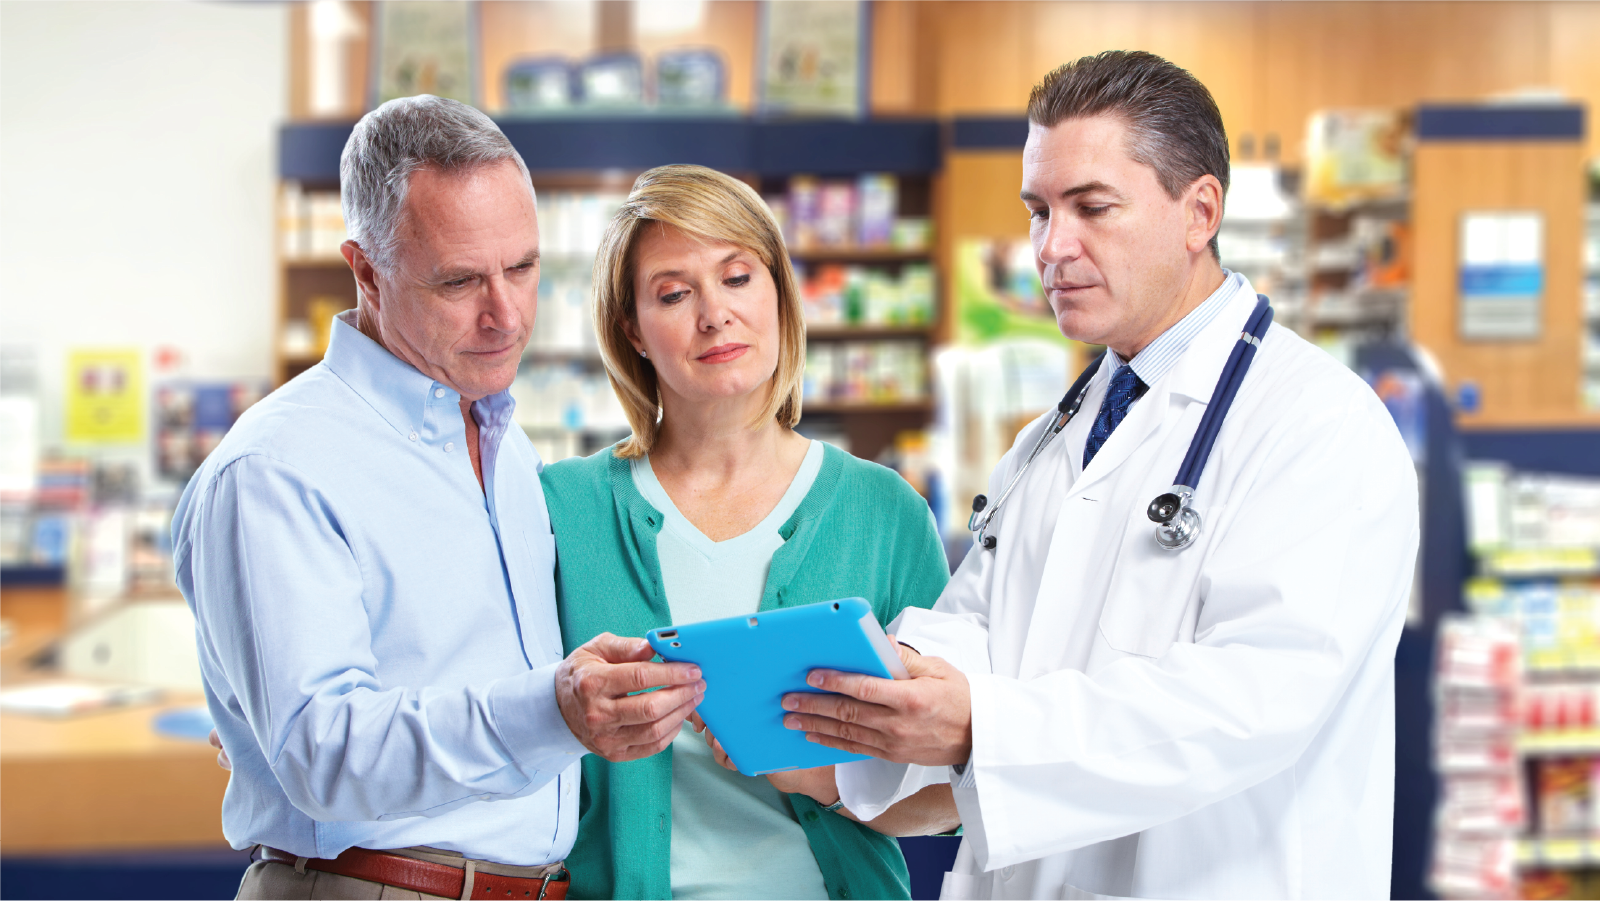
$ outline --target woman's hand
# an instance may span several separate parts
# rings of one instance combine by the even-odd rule
[[[827,766],[768,774],[764,777],[780,792],[806,795],[825,807],[834,803],[840,798],[834,782],[834,767]],[[703,735],[717,763],[729,770],[739,771],[719,742],[696,713],[689,716],[689,721],[696,732]]]

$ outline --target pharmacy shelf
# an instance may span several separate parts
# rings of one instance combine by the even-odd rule
[[[933,409],[932,400],[911,400],[909,401],[807,401],[803,403],[803,414],[844,414],[867,413],[931,413]]]
[[[604,361],[596,348],[547,348],[530,345],[524,350],[523,363],[563,363],[600,364]]]
[[[848,120],[634,115],[501,119],[498,124],[532,171],[642,170],[671,163],[694,163],[725,171],[777,176],[801,173],[831,175],[882,172],[904,175],[933,174],[942,166],[941,129],[938,120],[921,118]],[[281,179],[323,184],[337,184],[339,159],[354,122],[297,122],[280,127],[278,146],[279,172]]]
[[[1560,730],[1549,730],[1520,733],[1515,741],[1518,754],[1532,756],[1568,755],[1575,754],[1596,754],[1601,747],[1601,731],[1594,727],[1587,728]]]
[[[1601,859],[1601,850],[1596,837],[1565,837],[1561,838],[1527,838],[1518,841],[1516,858],[1518,865],[1523,867],[1546,866],[1569,867],[1573,866],[1596,865]]]
[[[926,324],[895,324],[889,325],[867,324],[861,325],[839,324],[816,324],[807,326],[807,339],[828,340],[872,340],[906,338],[926,338],[932,335],[934,326]]]
[[[1544,576],[1583,576],[1596,574],[1601,558],[1598,558],[1598,549],[1593,547],[1555,547],[1551,548],[1498,549],[1480,553],[1481,575],[1505,578],[1532,578]]]
[[[791,249],[790,254],[792,259],[804,262],[820,261],[825,262],[896,263],[929,261],[932,257],[932,251],[927,249],[862,248],[853,247],[816,247],[803,250]]]

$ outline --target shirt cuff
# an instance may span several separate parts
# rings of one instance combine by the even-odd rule
[[[554,679],[558,663],[493,683],[489,693],[489,706],[496,730],[520,765],[527,769],[552,773],[560,773],[587,752],[568,727],[556,701]]]
[[[976,788],[976,769],[973,763],[973,755],[971,751],[968,759],[965,763],[950,765],[951,775],[950,783],[953,789],[967,789]]]

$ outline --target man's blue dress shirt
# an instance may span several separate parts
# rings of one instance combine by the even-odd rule
[[[196,616],[198,649],[209,705],[234,768],[221,811],[225,836],[236,849],[260,843],[301,856],[331,858],[351,846],[379,849],[426,845],[506,864],[537,865],[565,858],[576,833],[580,746],[554,702],[554,670],[563,657],[553,591],[554,544],[538,475],[542,462],[512,418],[513,401],[505,391],[477,402],[484,490],[473,475],[457,393],[422,374],[343,321],[336,321],[325,360],[278,390],[244,414],[185,489],[172,523],[177,582]]]

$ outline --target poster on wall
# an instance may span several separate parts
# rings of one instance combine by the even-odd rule
[[[1543,214],[1532,211],[1465,212],[1460,218],[1459,243],[1459,332],[1464,339],[1487,340],[1526,340],[1538,338],[1541,330],[1543,283]]]
[[[1033,249],[1028,239],[982,238],[966,238],[957,240],[955,269],[956,287],[956,335],[959,342],[967,344],[985,344],[1008,338],[1039,338],[1064,344],[1069,342],[1060,332],[1054,314],[1045,298],[1035,266]]]
[[[374,61],[375,106],[392,99],[422,94],[430,94],[472,104],[476,93],[474,70],[474,36],[476,32],[476,4],[468,2],[442,2],[438,0],[389,1],[378,3],[375,14],[376,34]]]
[[[66,439],[72,443],[102,445],[127,444],[143,441],[145,431],[146,401],[144,390],[144,354],[138,349],[75,349],[68,353],[65,385],[66,401]]]
[[[857,116],[865,110],[867,58],[866,26],[867,4],[856,0],[770,0],[761,6],[759,42],[759,107],[764,111]]]
[[[1313,203],[1338,209],[1364,202],[1390,200],[1404,197],[1407,143],[1411,125],[1406,114],[1391,110],[1339,110],[1315,113],[1309,120],[1306,148],[1306,197]]]

